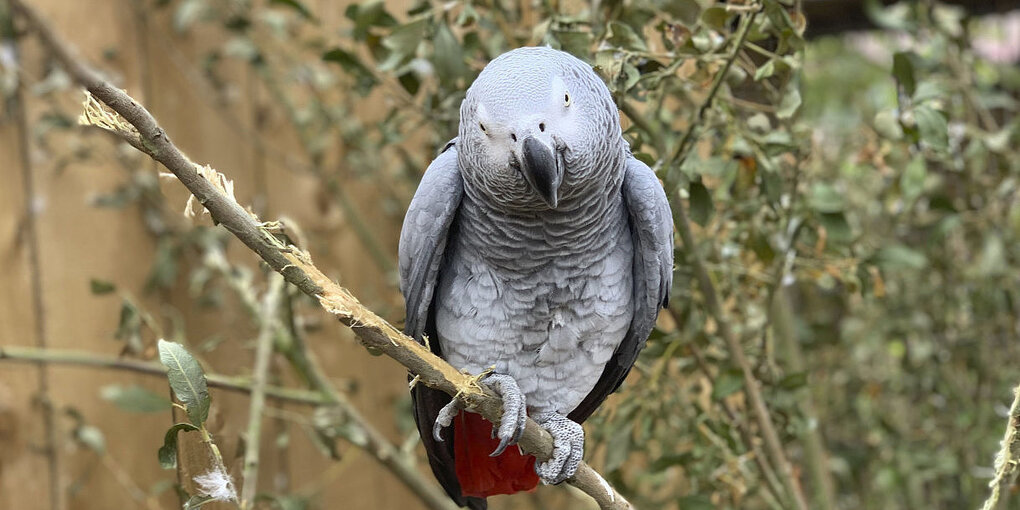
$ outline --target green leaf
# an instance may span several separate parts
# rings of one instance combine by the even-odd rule
[[[772,58],[763,65],[756,70],[753,78],[756,82],[773,75],[775,71],[775,62]]]
[[[201,426],[207,418],[210,405],[210,399],[207,388],[205,375],[200,365],[186,349],[179,344],[159,339],[158,348],[160,360],[168,369],[168,377],[170,385],[176,397],[184,404],[191,422],[197,426]]]
[[[775,113],[777,118],[784,119],[792,117],[797,111],[801,105],[802,101],[799,89],[796,84],[796,80],[791,80],[786,89]]]
[[[884,110],[877,113],[874,118],[873,122],[875,130],[881,135],[886,138],[894,141],[902,139],[904,132],[900,123],[894,112],[890,110]]]
[[[364,40],[369,34],[370,27],[387,27],[396,25],[397,21],[386,11],[384,3],[380,0],[374,0],[361,3],[349,5],[345,11],[345,16],[353,22],[355,26],[353,35],[356,40]]]
[[[708,223],[714,212],[714,207],[711,195],[702,182],[698,181],[691,181],[689,188],[689,194],[691,218],[694,222],[703,227]]]
[[[115,291],[117,287],[112,283],[104,280],[94,279],[90,279],[90,289],[93,295],[102,295],[111,293]]]
[[[940,112],[932,108],[923,105],[914,108],[914,115],[918,128],[921,140],[930,146],[934,149],[943,151],[948,149],[948,123],[946,117]]]
[[[618,76],[617,91],[626,91],[631,89],[640,80],[641,76],[640,71],[633,65],[629,62],[624,62],[622,68],[622,73]]]
[[[898,83],[909,96],[913,96],[916,89],[916,84],[913,60],[915,57],[912,52],[896,52],[893,57],[893,66],[892,73]]]
[[[609,22],[610,35],[607,40],[615,46],[631,50],[646,51],[647,47],[645,43],[637,33],[627,24],[616,21]]]
[[[1008,275],[1007,271],[1011,269],[1006,258],[1006,251],[1002,239],[996,235],[990,234],[986,238],[981,252],[973,268],[973,272],[977,275],[983,277],[1004,277]]]
[[[386,59],[380,66],[380,70],[392,70],[396,69],[412,58],[425,35],[428,24],[427,19],[420,19],[397,27],[386,37],[382,41],[382,45],[390,51]]]
[[[901,244],[892,244],[882,248],[877,254],[876,258],[879,264],[888,270],[900,270],[905,269],[918,270],[922,270],[926,268],[928,264],[926,256],[922,253]]]
[[[906,2],[902,2],[894,4],[885,8],[880,0],[865,0],[863,3],[864,10],[868,17],[879,27],[891,30],[909,30],[914,23],[909,19],[911,9],[911,5]]]
[[[945,85],[939,81],[932,79],[920,81],[917,85],[915,93],[913,95],[913,101],[916,103],[922,103],[934,100],[944,100],[948,99],[950,94]]]
[[[456,79],[467,74],[467,69],[462,48],[460,44],[447,24],[443,23],[437,27],[433,40],[434,49],[433,58],[436,71],[442,83],[450,84],[454,83]]]
[[[690,26],[696,23],[701,12],[701,6],[697,0],[671,0],[662,5],[662,9],[679,20],[686,25]]]
[[[632,431],[630,426],[624,425],[617,428],[612,435],[607,444],[607,450],[605,464],[604,468],[607,473],[617,470],[625,461],[631,450],[631,441]]]
[[[142,349],[141,328],[143,322],[141,313],[130,300],[125,298],[122,302],[118,326],[114,336],[117,339],[123,341],[133,352],[138,352]]]
[[[707,26],[716,31],[720,31],[724,30],[731,14],[723,7],[719,6],[714,6],[706,9],[701,13],[701,21]]]
[[[846,243],[852,241],[852,230],[843,212],[833,212],[829,213],[824,213],[820,214],[818,220],[820,225],[825,228],[828,234],[828,238],[830,242],[835,242]]]
[[[844,208],[844,194],[831,185],[819,182],[814,184],[811,188],[807,198],[807,203],[813,210],[824,213],[833,213],[842,211]]]
[[[778,382],[779,387],[786,390],[794,390],[807,386],[808,374],[805,370],[787,375]]]
[[[270,0],[270,4],[282,5],[293,9],[306,19],[314,19],[314,17],[310,10],[297,0]]]
[[[158,457],[160,465],[164,469],[175,469],[177,462],[177,437],[179,431],[197,431],[199,428],[189,423],[177,423],[170,427],[166,432],[163,445],[158,449]]]
[[[591,32],[563,30],[552,30],[553,36],[560,45],[560,49],[580,58],[585,59],[589,57],[589,50],[592,40]]]
[[[722,399],[737,392],[742,388],[744,383],[742,373],[737,369],[731,369],[721,373],[715,381],[712,390],[712,397],[717,400]]]
[[[362,96],[367,95],[378,82],[370,69],[362,63],[357,56],[338,47],[330,50],[324,53],[321,57],[324,61],[338,63],[346,73],[356,80],[356,91]]]
[[[927,175],[926,163],[922,157],[918,156],[912,159],[905,168],[900,180],[900,186],[904,198],[912,201],[921,195]]]
[[[171,408],[171,402],[166,398],[150,390],[137,385],[124,386],[118,385],[109,385],[102,388],[100,393],[103,399],[108,400],[121,409],[129,412],[142,413],[161,412]]]

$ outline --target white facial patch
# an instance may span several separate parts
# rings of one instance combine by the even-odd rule
[[[550,111],[555,111],[564,107],[565,105],[565,99],[571,95],[565,83],[560,76],[554,76],[551,85],[551,92],[549,102],[549,107]]]

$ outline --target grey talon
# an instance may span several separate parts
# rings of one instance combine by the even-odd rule
[[[551,458],[542,463],[536,463],[535,470],[543,483],[552,485],[561,483],[574,475],[583,457],[584,433],[583,428],[577,423],[570,420],[563,415],[553,412],[546,412],[534,416],[535,421],[549,432],[553,439],[553,453]]]
[[[503,374],[491,374],[484,381],[493,391],[501,396],[503,400],[503,409],[499,427],[494,429],[495,434],[500,440],[499,445],[490,456],[497,456],[504,452],[507,447],[516,443],[522,434],[527,418],[525,397],[516,382],[511,376]]]
[[[443,429],[451,424],[453,420],[460,412],[465,407],[459,399],[454,398],[439,411],[432,431],[434,439],[439,442],[443,442],[444,440],[441,435]]]
[[[488,456],[492,457],[496,457],[502,454],[511,443],[516,442],[508,438],[503,438],[500,442],[496,449]]]

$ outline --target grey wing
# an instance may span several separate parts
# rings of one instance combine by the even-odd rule
[[[633,273],[634,313],[631,323],[623,341],[607,364],[598,382],[578,407],[569,414],[569,418],[579,423],[587,419],[608,396],[619,387],[629,372],[653,328],[660,308],[667,306],[672,282],[673,248],[674,244],[672,215],[665,193],[653,171],[646,165],[629,155],[626,164],[626,170],[622,188],[623,198],[628,212],[630,231],[634,247]]]
[[[410,204],[403,223],[399,241],[399,260],[400,288],[405,299],[406,315],[405,332],[421,342],[427,322],[429,309],[437,283],[437,275],[442,262],[450,229],[463,196],[463,181],[457,166],[457,152],[455,139],[448,144],[427,169]]]
[[[400,287],[405,299],[406,314],[405,333],[422,343],[424,335],[435,340],[435,327],[432,315],[432,304],[450,233],[454,225],[463,194],[463,182],[457,166],[456,139],[448,143],[426,171],[406,213],[399,242],[399,259]],[[443,442],[436,441],[432,434],[432,428],[440,409],[452,399],[444,392],[418,384],[411,390],[415,420],[433,472],[439,482],[454,501],[473,510],[483,510],[487,507],[484,499],[463,497],[455,472],[452,426],[442,430]],[[438,341],[431,341],[429,345],[433,352],[442,357]]]

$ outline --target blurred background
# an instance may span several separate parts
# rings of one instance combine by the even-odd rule
[[[777,508],[976,508],[987,497],[1014,387],[1020,382],[1020,120],[1020,4],[1008,1],[979,2],[810,0],[450,1],[340,3],[326,0],[27,0],[86,61],[148,108],[180,149],[234,179],[236,198],[267,220],[284,218],[288,237],[309,251],[317,265],[394,325],[404,320],[395,271],[397,238],[404,210],[430,158],[454,135],[463,92],[487,61],[511,47],[548,44],[590,61],[611,88],[634,152],[658,172],[675,207],[685,207],[692,222],[693,244],[677,243],[673,299],[626,384],[587,424],[586,459],[641,509]],[[207,216],[185,216],[186,190],[147,157],[98,129],[78,126],[83,94],[22,19],[0,0],[0,406],[0,509],[176,508],[197,490],[191,478],[207,468],[208,455],[193,434],[182,434],[177,469],[162,469],[157,453],[174,421],[166,377],[124,369],[131,363],[155,359],[157,338],[178,341],[237,392],[213,388],[209,428],[237,482],[247,444],[260,443],[259,508],[440,509],[422,501],[420,483],[436,489],[413,427],[404,368],[357,345],[353,335],[293,288],[274,292],[264,265]],[[270,383],[316,398],[335,389],[361,414],[286,398],[269,399],[260,438],[246,437],[254,341],[271,334]],[[720,337],[720,319],[736,335],[752,367],[783,448],[769,452],[746,400],[744,381]],[[540,487],[535,493],[490,499],[493,509],[590,508],[591,502],[568,487]],[[708,313],[692,267],[692,250],[698,250],[722,303],[722,315]],[[415,480],[378,461],[365,437],[384,437]],[[999,507],[1020,508],[1007,490]]]

